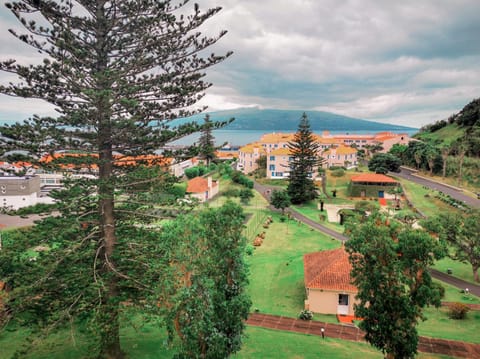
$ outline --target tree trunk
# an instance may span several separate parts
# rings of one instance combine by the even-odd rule
[[[477,265],[473,265],[472,268],[474,278],[475,282],[480,282],[479,274],[478,272],[479,266]]]
[[[97,61],[95,70],[96,74],[96,121],[98,128],[98,140],[97,144],[99,159],[99,180],[98,189],[99,201],[100,237],[98,255],[98,266],[102,282],[101,299],[96,320],[100,337],[99,359],[123,359],[124,355],[121,350],[119,334],[119,312],[118,283],[113,256],[117,240],[115,230],[114,198],[115,186],[113,172],[113,151],[112,140],[113,136],[111,120],[111,104],[110,91],[112,84],[112,80],[108,70],[108,22],[105,12],[105,6],[106,0],[98,1],[96,13],[97,26],[96,31],[96,49]]]

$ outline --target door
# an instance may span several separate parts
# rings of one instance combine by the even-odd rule
[[[384,191],[378,191],[378,197],[380,198],[384,198]]]
[[[348,315],[349,313],[349,295],[347,294],[339,294],[338,299],[338,301],[337,314],[344,315]]]

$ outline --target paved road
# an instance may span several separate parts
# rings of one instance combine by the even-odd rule
[[[333,338],[358,342],[364,342],[364,332],[355,327],[339,324],[314,321],[306,321],[293,318],[257,313],[252,313],[247,320],[248,325],[266,328],[307,334],[321,336],[321,330],[324,329],[326,339]],[[480,358],[480,344],[477,344],[419,336],[418,351],[422,352],[446,355],[453,357],[468,358],[472,359],[476,358]]]
[[[477,285],[452,276],[442,272],[434,269],[430,269],[430,272],[433,277],[446,283],[456,287],[460,289],[464,289],[468,288],[470,294],[480,297],[480,285]]]
[[[400,173],[390,173],[391,175],[405,179],[413,182],[430,188],[436,190],[438,190],[460,201],[465,203],[471,207],[480,208],[480,200],[471,197],[462,192],[462,190],[457,188],[442,184],[426,178],[415,175],[416,171],[404,168],[402,168]]]

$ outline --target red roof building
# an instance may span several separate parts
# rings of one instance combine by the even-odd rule
[[[328,314],[353,315],[353,307],[354,299],[357,289],[351,282],[350,272],[352,268],[349,259],[348,254],[343,247],[337,249],[311,253],[304,255],[304,278],[307,297],[305,301],[305,308],[314,312]]]

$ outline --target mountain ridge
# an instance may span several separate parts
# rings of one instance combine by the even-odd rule
[[[365,130],[374,132],[389,131],[393,132],[418,130],[418,129],[410,127],[370,121],[341,115],[329,112],[318,111],[285,110],[275,109],[243,108],[219,111],[210,111],[187,118],[177,120],[172,124],[178,124],[191,121],[201,121],[207,113],[212,121],[226,121],[233,117],[236,120],[222,129],[231,130],[253,130],[276,131],[296,131],[300,118],[305,111],[310,122],[312,131],[320,131],[324,130],[337,131],[363,131]]]

